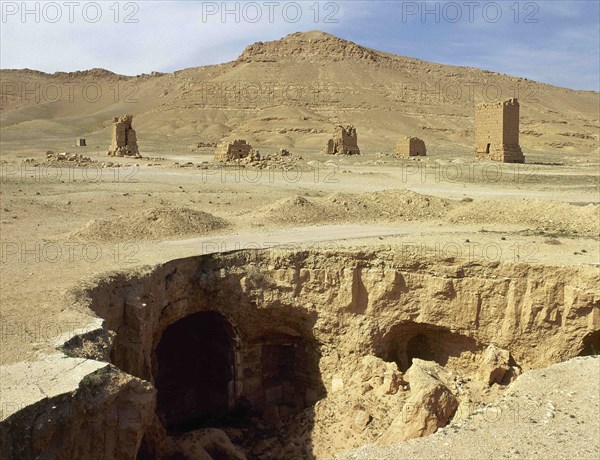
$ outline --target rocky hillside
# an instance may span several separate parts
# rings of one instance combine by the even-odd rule
[[[438,64],[376,51],[322,32],[293,33],[277,41],[251,44],[234,62],[187,69],[169,74],[154,73],[132,77],[120,76],[101,69],[70,73],[47,74],[30,70],[1,70],[2,94],[0,99],[2,135],[2,146],[5,151],[65,143],[65,148],[73,143],[74,137],[87,137],[102,150],[109,144],[108,127],[113,116],[132,112],[142,151],[147,154],[169,145],[175,150],[200,142],[216,142],[225,137],[242,137],[259,146],[319,149],[325,144],[335,123],[353,124],[357,127],[360,147],[367,151],[391,151],[398,137],[410,135],[424,138],[432,155],[436,152],[470,153],[472,149],[474,104],[517,96],[521,104],[521,142],[524,152],[587,153],[595,151],[599,140],[599,98],[596,92],[572,90],[478,69]]]

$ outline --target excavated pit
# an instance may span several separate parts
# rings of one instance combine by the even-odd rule
[[[153,420],[137,435],[138,443],[130,452],[130,458],[325,458],[368,442],[392,441],[412,436],[411,431],[428,434],[411,421],[398,425],[399,411],[419,394],[418,385],[436,385],[448,394],[449,406],[442,411],[451,417],[457,407],[451,402],[475,395],[476,389],[511,381],[520,371],[556,363],[578,355],[597,353],[600,324],[598,273],[591,267],[548,267],[509,263],[468,263],[457,260],[408,259],[392,252],[331,252],[243,251],[177,260],[133,273],[116,273],[99,280],[78,293],[75,301],[88,307],[105,322],[102,330],[67,341],[64,348],[67,355],[98,359],[104,357],[124,373],[150,383],[156,390],[155,403],[147,407]],[[415,367],[424,368],[426,360],[435,382],[418,382]],[[505,355],[504,365],[494,364]],[[435,420],[440,427],[449,420]]]

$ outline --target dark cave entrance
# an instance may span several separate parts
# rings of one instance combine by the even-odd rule
[[[451,358],[459,358],[462,353],[468,351],[475,353],[482,348],[475,339],[450,330],[450,329],[426,323],[407,321],[393,326],[383,338],[376,355],[388,362],[396,362],[400,371],[405,373],[412,364],[414,358],[436,362],[444,367]]]
[[[320,374],[318,370],[318,357],[313,349],[313,345],[297,339],[288,338],[278,341],[268,341],[262,345],[261,360],[261,374],[263,397],[262,402],[264,419],[272,419],[273,412],[276,412],[276,418],[284,418],[288,415],[295,413],[313,404],[320,398],[318,390],[320,383]]]
[[[234,340],[232,327],[224,317],[214,312],[200,312],[188,316],[168,326],[162,336],[156,350],[157,368],[155,376],[155,385],[157,389],[157,413],[167,431],[184,431],[195,427],[219,424],[219,420],[231,415],[235,405],[234,386]]]
[[[592,356],[600,354],[600,331],[594,331],[589,333],[583,338],[582,345],[582,349],[578,356]]]
[[[417,358],[429,361],[435,361],[435,354],[432,349],[432,345],[430,342],[430,338],[425,334],[419,333],[407,341],[406,348],[406,363],[409,367],[412,364],[413,358]]]

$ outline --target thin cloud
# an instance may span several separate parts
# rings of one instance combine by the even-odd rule
[[[115,22],[111,2],[101,2],[103,16],[97,23],[85,22],[79,13],[72,24],[64,19],[56,23],[28,20],[23,23],[18,15],[7,17],[0,30],[0,67],[5,68],[33,68],[49,72],[102,67],[123,74],[132,75],[154,71],[168,71],[234,60],[250,43],[278,39],[293,32],[319,29],[375,49],[443,63],[485,68],[571,88],[597,90],[600,72],[598,36],[600,31],[598,2],[519,2],[518,22],[515,18],[515,2],[502,2],[502,19],[495,23],[483,19],[481,7],[475,10],[474,21],[469,23],[467,11],[462,11],[461,20],[455,23],[434,15],[407,14],[406,8],[421,8],[423,2],[363,1],[343,2],[320,2],[318,10],[313,2],[301,2],[301,16],[296,23],[291,21],[292,8],[285,20],[281,6],[274,10],[273,22],[269,21],[269,11],[263,2],[253,2],[262,6],[258,22],[243,20],[257,17],[248,2],[226,2],[229,12],[238,4],[238,19],[230,12],[223,22],[220,12],[203,17],[203,8],[214,4],[221,10],[223,2],[174,2],[138,2],[139,9],[132,18],[138,23],[125,23],[125,3],[120,3],[119,21]],[[524,23],[526,14],[532,12],[532,4],[536,6],[535,23]],[[429,2],[427,8],[438,8],[442,13],[449,3]],[[331,13],[335,22],[324,22]]]

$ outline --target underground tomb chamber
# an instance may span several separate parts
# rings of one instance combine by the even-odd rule
[[[62,349],[70,356],[109,360],[117,371],[152,387],[156,393],[153,402],[140,407],[149,423],[140,423],[135,433],[124,427],[135,439],[128,458],[134,458],[139,450],[157,458],[171,452],[171,441],[181,434],[217,428],[232,436],[251,458],[298,447],[306,458],[324,458],[357,442],[377,442],[376,434],[386,431],[389,420],[375,410],[386,397],[392,412],[411,397],[411,386],[402,380],[413,362],[433,362],[475,377],[485,350],[490,343],[507,350],[524,370],[556,363],[596,349],[600,317],[597,271],[586,267],[553,267],[508,263],[468,263],[457,260],[410,259],[390,251],[359,252],[244,251],[183,259],[129,273],[115,273],[96,281],[74,295],[74,301],[104,320],[102,330],[69,342]],[[382,369],[383,389],[378,382],[356,382],[356,388],[366,393],[373,406],[350,398],[355,370],[363,364],[369,369]],[[364,422],[341,447],[331,447],[326,440],[352,416]],[[282,441],[256,454],[261,441],[257,427]],[[242,430],[244,437],[235,439],[235,430]],[[387,371],[393,379],[386,385]]]
[[[414,358],[438,363],[442,366],[459,367],[465,362],[471,361],[471,357],[481,352],[484,346],[473,338],[463,334],[461,331],[453,332],[448,328],[426,323],[421,323],[410,321],[405,321],[391,327],[379,343],[376,355],[389,362],[395,362],[401,372],[405,372],[411,367]]]
[[[220,315],[213,312],[199,312],[188,316],[168,326],[161,338],[156,350],[157,365],[154,380],[157,391],[157,414],[163,425],[169,431],[185,430],[186,424],[200,426],[212,423],[219,423],[218,417],[222,417],[232,412],[235,406],[234,383],[234,358],[233,335],[230,324]]]
[[[217,312],[198,312],[185,317],[167,327],[156,349],[156,371],[154,377],[154,384],[157,390],[157,415],[167,432],[179,433],[204,427],[245,426],[249,417],[261,417],[266,421],[300,411],[318,398],[318,378],[313,373],[319,373],[310,364],[307,352],[311,347],[299,338],[283,335],[261,337],[247,344],[244,351],[237,345],[240,341],[230,323]]]

